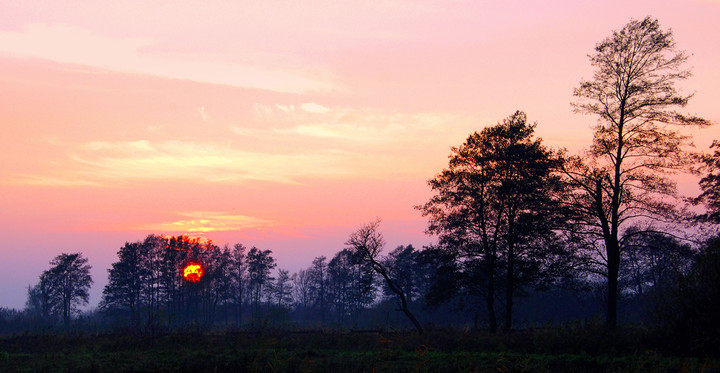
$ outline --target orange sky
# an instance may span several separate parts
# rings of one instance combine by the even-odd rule
[[[0,262],[14,264],[0,275],[0,306],[23,307],[26,289],[60,252],[82,251],[94,266],[91,305],[97,304],[115,254],[125,241],[140,240],[150,233],[200,233],[219,242],[240,242],[273,250],[281,268],[295,270],[308,266],[315,255],[333,255],[353,229],[379,216],[390,247],[410,243],[419,246],[433,241],[423,233],[425,221],[413,207],[430,197],[425,181],[445,166],[450,147],[460,144],[470,132],[492,125],[519,109],[524,110],[548,145],[577,151],[589,143],[594,118],[571,113],[572,89],[593,72],[586,57],[596,43],[632,18],[657,17],[664,28],[673,28],[679,48],[690,51],[694,76],[682,84],[686,92],[697,92],[687,110],[720,123],[720,51],[715,43],[720,31],[720,1],[420,1],[287,1],[187,2],[110,1],[18,2],[0,0],[0,231]],[[720,135],[718,127],[696,133],[696,144],[703,150]],[[680,187],[692,194],[696,180],[686,177]]]

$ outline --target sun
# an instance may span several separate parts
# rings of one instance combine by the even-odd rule
[[[189,262],[183,269],[183,278],[187,281],[192,282],[196,282],[200,281],[201,277],[203,276],[204,270],[202,266],[198,263],[193,262]]]

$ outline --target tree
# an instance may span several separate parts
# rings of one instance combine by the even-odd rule
[[[660,330],[668,333],[666,339],[672,342],[673,346],[687,346],[688,350],[717,356],[720,352],[720,318],[716,315],[720,314],[720,236],[715,236],[702,245],[693,259],[685,264],[689,265],[689,270],[680,276],[679,280],[668,289],[664,289],[655,308],[661,326]]]
[[[619,275],[619,285],[627,292],[637,296],[642,296],[652,289],[654,293],[661,293],[675,284],[682,275],[686,273],[694,257],[694,253],[690,245],[682,242],[676,238],[659,232],[650,231],[634,226],[627,229],[625,235],[627,237],[624,246],[625,259],[621,264]]]
[[[583,157],[570,157],[565,170],[574,192],[570,205],[574,210],[573,220],[575,233],[585,237],[586,247],[596,249],[608,284],[606,325],[613,329],[617,323],[618,274],[622,253],[623,227],[639,219],[652,219],[659,222],[673,215],[674,207],[668,200],[676,197],[675,183],[665,175],[684,169],[693,160],[685,150],[690,138],[677,131],[677,127],[710,125],[707,120],[678,113],[672,108],[685,106],[693,95],[682,95],[675,87],[675,83],[690,77],[690,71],[683,68],[688,56],[684,52],[676,50],[672,32],[661,30],[658,21],[648,17],[641,21],[633,20],[596,45],[594,53],[588,56],[595,69],[593,80],[583,80],[573,93],[577,100],[573,105],[576,112],[599,116],[591,147]]]
[[[403,290],[408,301],[415,301],[421,297],[420,289],[425,282],[417,261],[419,253],[412,245],[404,246],[400,245],[384,257],[381,263],[387,270],[388,272],[393,274],[393,278],[396,282],[397,286]],[[383,292],[386,298],[397,296],[387,284],[384,285]]]
[[[352,250],[344,249],[335,254],[328,264],[327,268],[328,278],[328,300],[332,305],[339,323],[344,324],[350,322],[356,327],[360,312],[375,300],[376,286],[376,280],[373,269]]]
[[[230,246],[226,245],[221,249],[215,246],[209,246],[203,253],[205,258],[206,268],[204,276],[205,280],[205,284],[204,289],[206,293],[204,297],[206,304],[205,316],[207,321],[210,325],[214,324],[218,306],[229,303],[233,298],[233,256]]]
[[[42,321],[43,323],[52,322],[54,317],[50,295],[50,289],[48,288],[49,284],[46,282],[40,281],[36,286],[28,286],[28,296],[25,307],[28,313]]]
[[[527,265],[538,265],[546,259],[548,246],[544,241],[551,241],[561,219],[554,219],[561,186],[556,171],[559,161],[542,143],[541,139],[533,139],[535,124],[528,124],[525,113],[518,111],[501,123],[471,134],[461,146],[452,150],[448,167],[428,182],[436,194],[424,205],[418,207],[429,220],[428,232],[439,236],[440,247],[456,252],[466,279],[477,279],[469,285],[481,284],[491,330],[496,330],[495,300],[499,285],[505,286],[505,329],[510,329],[512,322],[512,306],[516,291],[534,280],[537,276],[528,276]],[[498,283],[503,278],[504,284]]]
[[[693,202],[696,204],[703,204],[707,210],[705,213],[698,216],[698,220],[709,222],[716,224],[720,223],[720,142],[716,140],[711,144],[711,149],[715,149],[712,154],[702,156],[703,169],[708,173],[700,180],[699,184],[702,192]]]
[[[231,253],[231,290],[231,295],[235,304],[235,320],[238,325],[242,325],[243,302],[245,298],[244,291],[246,284],[247,257],[245,252],[247,248],[243,245],[238,243],[233,246]]]
[[[254,247],[249,250],[246,259],[248,278],[248,284],[253,310],[257,317],[258,307],[263,295],[263,290],[270,285],[274,278],[270,276],[271,270],[277,266],[275,260],[271,255],[273,251],[267,250],[261,250]]]
[[[29,304],[39,303],[34,299],[39,298],[40,307],[44,314],[57,315],[61,317],[65,325],[69,324],[70,319],[80,305],[87,304],[89,297],[89,289],[93,281],[89,272],[92,267],[87,264],[88,259],[83,257],[81,253],[68,254],[63,253],[53,259],[50,263],[52,267],[41,274],[40,281],[36,288],[29,291]]]
[[[453,251],[443,249],[435,246],[425,248],[416,254],[416,281],[415,285],[426,306],[437,306],[453,298],[457,294],[460,283],[460,271],[457,265],[458,263]]]
[[[328,293],[327,285],[328,277],[328,266],[325,256],[319,256],[313,259],[312,266],[308,269],[308,273],[310,284],[310,289],[313,305],[313,307],[319,308],[321,319],[321,325],[325,326],[326,320]]]
[[[293,302],[293,283],[289,274],[289,271],[284,269],[279,269],[277,277],[272,285],[272,297],[276,305],[281,308],[290,308]]]
[[[300,269],[298,272],[294,273],[291,277],[293,292],[293,297],[298,308],[306,310],[311,306],[311,290],[312,292],[310,271],[306,269]]]
[[[382,259],[379,257],[385,244],[382,234],[378,231],[380,220],[376,220],[363,226],[351,234],[346,243],[361,259],[369,264],[373,270],[381,276],[390,290],[397,295],[400,309],[408,318],[412,322],[418,333],[422,334],[423,330],[420,324],[408,307],[407,291],[401,287],[400,283],[394,275],[385,265],[381,264]]]
[[[113,311],[128,312],[130,315],[131,324],[136,327],[140,327],[141,317],[141,309],[145,302],[144,292],[143,291],[149,276],[147,268],[144,263],[148,255],[147,247],[140,242],[130,243],[126,243],[118,252],[118,261],[112,264],[112,268],[108,269],[109,275],[108,283],[103,290],[103,296],[100,304],[100,308],[106,311]]]
[[[136,328],[146,322],[152,333],[165,322],[167,327],[202,321],[209,325],[214,324],[218,312],[223,306],[235,301],[237,294],[236,290],[237,258],[245,248],[237,244],[233,250],[228,245],[221,249],[211,242],[186,236],[168,237],[150,234],[143,242],[127,243],[118,252],[118,261],[112,264],[107,285],[104,289],[100,307],[114,317],[122,318],[127,317]],[[204,274],[200,282],[191,283],[183,279],[182,270],[189,262],[200,262],[204,268]]]

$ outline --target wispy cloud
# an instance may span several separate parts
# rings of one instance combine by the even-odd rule
[[[195,211],[191,212],[181,212],[177,213],[179,219],[171,221],[147,224],[139,227],[137,229],[164,232],[175,232],[200,234],[205,233],[216,232],[237,231],[271,226],[272,222],[267,220],[249,216],[225,212],[211,211]]]
[[[45,24],[31,24],[18,31],[0,31],[0,53],[10,55],[45,59],[58,62],[76,64],[137,74],[143,74],[208,83],[255,88],[280,92],[299,93],[323,91],[331,91],[337,89],[332,82],[289,69],[269,69],[262,66],[205,60],[196,58],[191,59],[148,52],[157,41],[150,38],[111,38],[95,34],[85,29],[67,25]]]
[[[444,137],[455,140],[453,131],[448,131],[448,127],[467,124],[468,119],[457,115],[442,113],[389,113],[371,109],[340,107],[330,107],[312,102],[294,104],[270,105],[254,104],[256,120],[270,124],[281,123],[285,126],[273,126],[270,131],[266,128],[246,128],[234,125],[232,129],[237,135],[264,138],[275,136],[288,136],[313,138],[334,141],[341,140],[359,143],[387,144],[389,141],[396,144],[436,142]]]
[[[13,179],[14,184],[56,186],[98,186],[147,181],[160,181],[179,180],[196,183],[240,183],[251,180],[265,181],[290,184],[297,184],[304,178],[328,178],[345,177],[353,172],[348,168],[344,153],[332,150],[304,151],[294,151],[282,153],[254,152],[216,144],[186,141],[160,141],[138,140],[134,141],[96,141],[83,144],[73,152],[69,161],[63,163],[62,170],[49,169],[35,174],[16,175]]]
[[[324,114],[328,113],[332,111],[332,109],[328,107],[312,102],[307,102],[309,103],[304,103],[300,105],[301,110],[311,113],[315,113]]]
[[[98,187],[103,185],[99,182],[81,178],[48,175],[36,174],[21,174],[8,178],[7,182],[11,184],[15,184],[31,186],[66,187]]]

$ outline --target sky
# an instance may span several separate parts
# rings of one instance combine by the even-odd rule
[[[587,56],[598,42],[634,18],[657,17],[663,29],[672,28],[678,48],[689,52],[693,76],[679,85],[686,93],[696,93],[685,110],[720,124],[720,48],[720,1],[532,1],[450,0],[346,1],[342,0],[174,1],[0,1],[0,236],[0,307],[23,308],[28,288],[60,253],[82,252],[93,267],[90,307],[96,306],[119,247],[152,234],[189,234],[208,238],[219,244],[236,243],[272,250],[279,267],[295,271],[309,266],[314,257],[339,252],[350,232],[379,217],[389,250],[400,244],[427,245],[435,240],[425,234],[426,221],[414,207],[432,196],[426,182],[446,166],[451,147],[460,145],[470,133],[495,124],[518,110],[525,111],[546,145],[578,152],[590,144],[595,118],[572,112],[573,88],[593,74]],[[706,151],[712,139],[720,139],[719,127],[691,132],[698,150]],[[681,192],[697,195],[697,177],[678,177]]]

